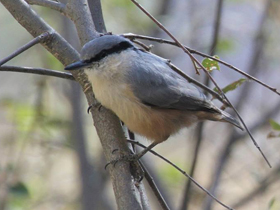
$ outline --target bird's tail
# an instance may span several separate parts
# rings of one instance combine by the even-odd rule
[[[220,121],[228,122],[229,123],[237,127],[242,130],[244,130],[243,126],[240,124],[240,122],[229,114],[221,110],[220,109],[222,117]]]

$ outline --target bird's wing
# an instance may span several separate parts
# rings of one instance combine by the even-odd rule
[[[149,53],[141,52],[137,52],[139,57],[136,59],[131,59],[131,63],[130,68],[133,73],[128,75],[128,79],[134,93],[141,101],[143,103],[147,105],[156,107],[160,108],[175,109],[179,110],[202,111],[209,111],[218,112],[213,106],[211,102],[207,100],[205,95],[196,87],[188,82],[180,76],[175,73],[167,64],[166,61],[159,57]]]

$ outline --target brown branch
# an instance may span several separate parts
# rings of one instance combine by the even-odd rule
[[[189,82],[194,84],[210,94],[211,94],[214,99],[218,99],[221,102],[226,106],[229,106],[228,102],[223,99],[218,93],[212,90],[206,86],[194,79],[189,76],[177,67],[174,65],[168,60],[167,59],[167,64],[177,73],[184,78]],[[150,51],[151,47],[149,45],[149,47],[141,42],[140,43],[133,39],[132,40],[133,42],[143,47],[146,51]],[[130,38],[125,35],[122,35],[128,38]]]
[[[203,70],[210,79],[215,86],[219,92],[224,98],[228,103],[230,106],[234,111],[238,117],[242,124],[245,128],[248,134],[256,147],[259,151],[266,162],[271,169],[271,165],[259,146],[256,141],[247,127],[245,123],[238,112],[223,92],[211,75],[201,63],[184,47],[168,30],[158,21],[146,10],[137,2],[134,0],[130,0],[139,8],[152,20],[163,30],[182,48],[190,57],[193,63],[197,64],[199,68]],[[196,65],[194,65],[196,70],[197,72],[197,68]]]
[[[214,97],[212,98],[215,98],[222,102],[225,106],[230,106],[228,102],[223,99],[218,93],[212,90],[206,86],[194,79],[190,77],[181,70],[171,63],[168,63],[168,64],[171,68],[172,69],[181,76],[191,83],[192,83],[199,87],[205,91],[206,91]]]
[[[214,29],[211,43],[209,51],[209,54],[214,55],[216,50],[219,36],[221,21],[222,10],[223,6],[223,1],[225,0],[218,0],[216,8],[214,24]],[[197,127],[196,132],[196,139],[193,151],[194,151],[192,159],[191,167],[190,172],[190,176],[194,176],[194,175],[198,161],[198,157],[200,150],[202,141],[204,140],[203,136],[203,132],[205,127],[205,122],[200,122]],[[191,186],[192,184],[190,180],[188,180],[185,187],[184,192],[181,208],[181,210],[188,210],[191,199]],[[205,77],[204,79],[204,83],[207,87],[208,86],[210,82],[209,77]],[[207,95],[208,95],[206,91],[205,93]]]
[[[232,152],[232,147],[243,139],[246,135],[245,133],[239,134],[235,131],[232,131],[232,132],[225,146],[220,153],[218,162],[216,165],[216,169],[213,176],[213,180],[211,185],[212,185],[210,190],[214,195],[218,186],[219,180],[221,177],[223,168],[225,167],[229,160],[229,158]],[[269,112],[262,116],[261,116],[259,121],[255,122],[250,128],[253,132],[261,128],[266,125],[267,122],[262,119],[268,119],[278,114],[280,110],[280,102],[274,106]],[[205,209],[210,210],[212,201],[208,200],[207,199],[205,207],[206,205]]]
[[[139,160],[139,163],[144,171],[145,175],[145,177],[152,190],[159,202],[163,210],[170,210],[170,209],[167,204],[160,192],[153,178],[147,169],[143,164],[141,160]]]
[[[198,51],[188,47],[184,45],[185,48],[189,50],[192,54],[196,54],[206,58],[210,58],[230,68],[252,80],[258,83],[279,95],[280,95],[280,92],[275,88],[270,86],[256,78],[234,66],[222,60],[216,58],[212,56]],[[139,35],[131,33],[127,33],[122,35],[125,37],[131,39],[136,39],[134,38],[140,39],[158,42],[158,43],[167,44],[179,47],[176,42],[173,41],[160,38],[153,37],[141,35]]]
[[[194,179],[176,165],[164,157],[152,150],[147,151],[149,152],[163,160],[167,163],[174,167],[176,169],[180,172],[185,176],[187,177],[196,185],[202,190],[206,193],[218,203],[227,209],[231,210],[235,210],[234,209],[228,206],[223,203],[213,195],[206,189],[203,187]],[[133,144],[135,144],[145,149],[147,148],[147,147],[140,143],[136,141],[127,139],[127,141]]]
[[[0,1],[21,25],[34,37],[36,37],[45,32],[49,32],[53,34],[41,44],[48,50],[59,60],[66,66],[78,60],[79,60],[79,55],[68,42],[67,42],[36,14],[36,13],[24,0],[0,0]],[[112,155],[112,150],[117,149],[125,155],[129,155],[129,151],[118,118],[110,111],[104,108],[99,111],[96,109],[91,109],[92,116],[94,120],[94,124],[103,148],[107,162],[117,158],[113,153]],[[137,199],[134,183],[131,176],[128,162],[123,162],[114,167],[109,169],[116,198],[119,209],[133,209],[138,210],[142,209]],[[67,12],[70,12],[77,29],[81,44],[83,45],[87,42],[99,36],[99,34],[95,31],[95,27],[92,20],[85,0],[75,1],[77,0],[69,0],[67,6]],[[93,96],[92,88],[83,71],[72,72],[75,80],[79,82],[87,98],[89,106],[99,104]]]
[[[177,40],[173,34],[169,31],[155,18],[136,1],[135,0],[131,0],[136,6],[146,14],[149,18],[153,20],[153,22],[155,22],[159,27],[160,28],[169,35],[182,50],[189,55],[193,64],[197,74],[199,75],[200,74],[196,66],[195,61],[196,63],[195,59],[191,58],[193,57],[191,53]]]
[[[26,67],[10,66],[6,66],[6,65],[0,67],[0,71],[14,72],[27,73],[36,74],[40,75],[51,76],[59,78],[67,79],[71,80],[75,80],[71,73],[66,72],[62,72],[48,69],[38,68]]]
[[[36,5],[46,7],[54,10],[60,12],[60,13],[65,15],[66,14],[65,9],[66,8],[65,4],[62,3],[49,0],[26,0],[27,3],[31,5]]]
[[[141,42],[137,40],[133,40],[131,41],[140,46],[146,51],[150,52],[150,51],[152,47],[152,45],[148,46],[142,42]]]

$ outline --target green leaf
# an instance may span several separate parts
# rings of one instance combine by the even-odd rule
[[[202,64],[206,69],[207,70],[210,72],[212,72],[214,70],[220,70],[220,67],[218,61],[216,61],[210,58],[205,58],[202,62]],[[212,56],[217,59],[218,59],[220,58],[216,55]]]
[[[228,85],[221,90],[225,93],[226,93],[230,91],[232,91],[239,87],[240,86],[246,81],[248,80],[244,78],[242,78]],[[214,88],[214,91],[219,92],[217,88]]]
[[[25,197],[29,196],[29,192],[26,186],[21,182],[19,182],[14,185],[10,187],[10,193],[15,196]]]
[[[280,124],[271,119],[270,118],[269,122],[272,128],[273,129],[279,131],[280,131]]]

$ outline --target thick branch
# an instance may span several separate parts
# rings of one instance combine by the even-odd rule
[[[21,0],[0,0],[1,2],[20,24],[30,33],[35,37],[45,32],[50,32],[52,34],[49,39],[42,43],[44,47],[48,49],[63,65],[67,65],[75,61],[79,60],[79,54],[57,33],[35,13],[25,1]],[[123,133],[118,119],[112,112],[102,107],[101,112],[96,109],[91,109],[96,129],[103,147],[106,159],[108,162],[118,157],[112,154],[112,150],[117,149],[127,156],[129,153]],[[129,163],[124,162],[119,163],[114,168],[110,167],[110,173],[119,209],[133,209],[137,210],[141,208],[135,194],[135,188],[134,183],[131,179],[131,176],[129,168]],[[82,45],[94,38],[98,36],[90,16],[87,4],[84,0],[77,1],[75,0],[68,0],[67,9],[73,13],[72,17],[77,27],[79,37]],[[79,82],[83,89],[87,98],[89,104],[97,105],[98,103],[93,96],[93,92],[85,74],[81,70],[73,73],[75,80]]]
[[[66,6],[66,11],[68,16],[74,23],[77,29],[77,30],[81,45],[82,46],[88,42],[89,41],[97,37],[99,37],[99,33],[96,30],[95,26],[91,17],[91,14],[89,10],[87,1],[85,0],[78,0],[80,1],[74,0],[69,0]]]
[[[101,33],[105,33],[106,31],[106,29],[103,17],[102,11],[101,4],[100,0],[88,0],[88,2],[92,17],[93,20],[97,31]]]
[[[31,5],[36,5],[46,7],[57,11],[60,12],[60,13],[65,15],[65,5],[62,3],[49,0],[26,0],[27,3]]]

